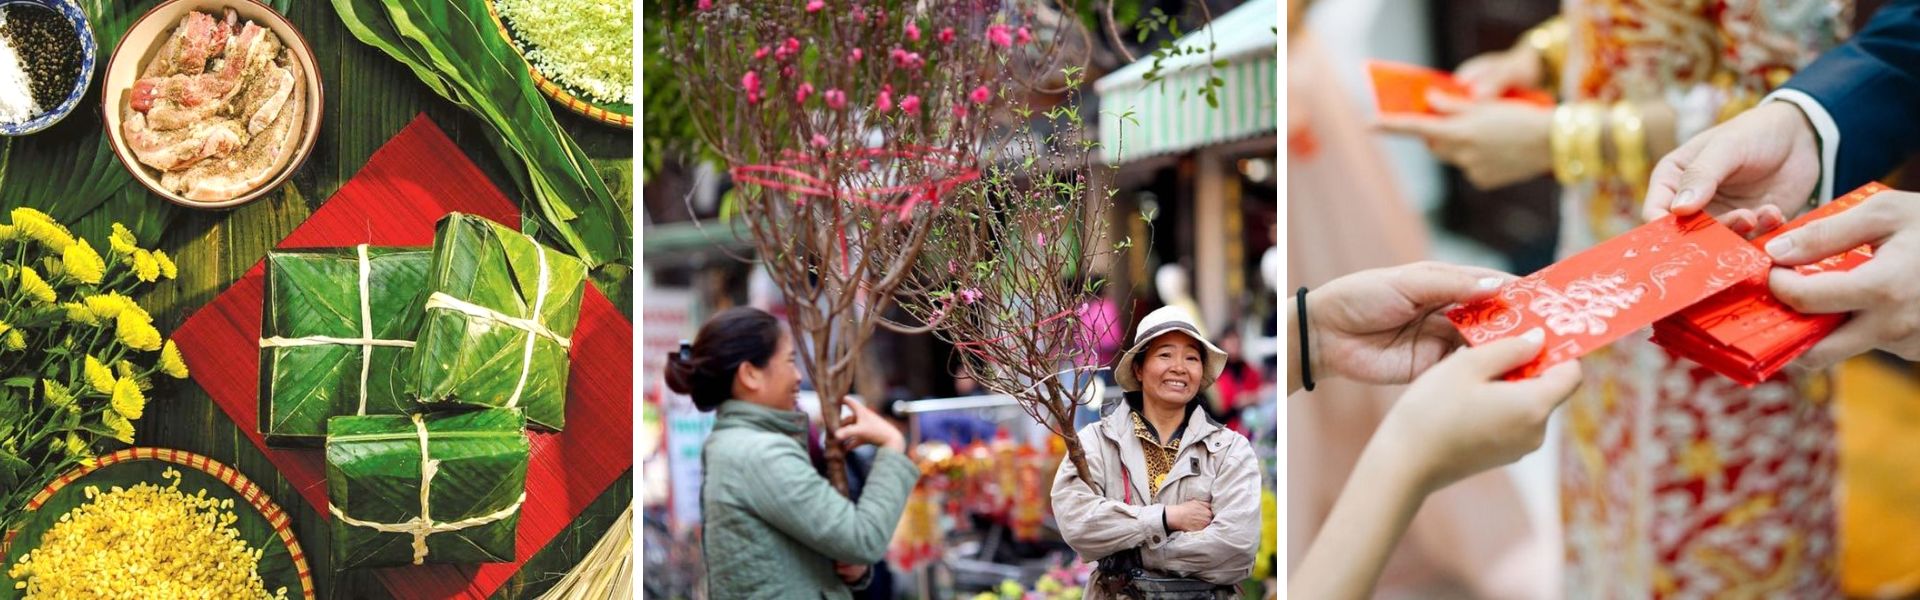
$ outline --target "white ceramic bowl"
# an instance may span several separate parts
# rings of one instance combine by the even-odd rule
[[[229,208],[255,200],[285,183],[311,153],[316,140],[324,105],[323,85],[309,44],[287,19],[264,4],[251,0],[172,0],[160,4],[136,20],[121,39],[106,65],[102,82],[103,122],[112,147],[122,163],[145,187],[173,202],[194,208]],[[235,198],[216,201],[192,200],[171,192],[161,185],[158,171],[140,163],[127,145],[122,132],[123,113],[129,101],[129,91],[174,28],[189,12],[198,11],[219,15],[227,8],[235,9],[240,19],[253,21],[273,31],[291,51],[291,56],[306,82],[306,112],[295,154],[272,180]]]

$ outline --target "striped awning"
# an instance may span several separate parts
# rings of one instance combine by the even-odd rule
[[[1209,25],[1177,40],[1175,48],[1216,46],[1213,52],[1184,55],[1163,61],[1159,81],[1148,82],[1143,77],[1152,67],[1149,57],[1102,77],[1094,86],[1100,100],[1100,140],[1106,161],[1115,164],[1273,133],[1277,126],[1278,0],[1253,0],[1215,18]],[[1224,81],[1217,92],[1219,107],[1210,106],[1201,91],[1210,76]],[[1213,61],[1225,61],[1225,66],[1213,67]]]

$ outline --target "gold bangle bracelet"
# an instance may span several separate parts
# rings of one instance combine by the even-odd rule
[[[1572,185],[1596,178],[1604,171],[1602,136],[1604,127],[1605,107],[1597,103],[1583,102],[1561,105],[1554,110],[1549,140],[1555,177],[1563,185]]]
[[[1554,89],[1564,62],[1571,28],[1562,16],[1556,16],[1528,30],[1522,37],[1522,43],[1535,52],[1541,61],[1542,77],[1543,82],[1548,89]]]
[[[1614,148],[1615,172],[1638,192],[1644,192],[1649,174],[1646,128],[1639,107],[1630,101],[1622,100],[1613,104],[1609,118],[1610,131]]]
[[[1574,151],[1581,163],[1580,171],[1583,179],[1597,179],[1605,173],[1603,137],[1605,127],[1606,109],[1604,105],[1596,102],[1584,102],[1577,105],[1576,122],[1580,125],[1574,141]]]
[[[1579,175],[1576,171],[1576,160],[1572,152],[1572,148],[1575,135],[1575,123],[1574,112],[1577,106],[1570,104],[1561,104],[1553,109],[1549,138],[1553,173],[1557,181],[1563,186],[1571,185],[1579,180]]]

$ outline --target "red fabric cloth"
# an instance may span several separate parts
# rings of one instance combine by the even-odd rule
[[[496,590],[632,465],[632,325],[598,290],[589,285],[576,333],[568,388],[567,421],[574,424],[563,433],[530,433],[531,453],[526,482],[528,494],[517,530],[516,562],[479,565],[431,565],[378,570],[377,577],[398,598],[486,598]],[[427,246],[433,243],[435,221],[450,211],[477,214],[518,229],[519,211],[424,114],[376,152],[362,170],[276,248],[352,246],[361,243],[389,246]],[[264,275],[262,262],[186,321],[174,334],[194,379],[324,519],[328,517],[322,450],[266,448],[258,429],[257,392]]]

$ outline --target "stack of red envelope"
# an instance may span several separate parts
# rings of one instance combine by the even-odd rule
[[[1403,114],[1428,115],[1436,113],[1427,100],[1429,92],[1436,91],[1449,95],[1465,98],[1470,96],[1470,89],[1449,73],[1421,66],[1387,61],[1373,60],[1366,63],[1379,111],[1384,114]],[[1505,92],[1501,99],[1518,101],[1544,107],[1552,107],[1555,103],[1551,95],[1543,91],[1531,89],[1513,89]]]
[[[1787,306],[1770,293],[1764,273],[1654,324],[1653,341],[1677,355],[1696,362],[1750,387],[1767,379],[1846,321],[1847,314],[1806,315]],[[1879,183],[1870,183],[1841,198],[1820,207],[1751,242],[1757,249],[1783,233],[1854,207],[1887,188]],[[1795,270],[1803,274],[1850,270],[1874,256],[1872,245],[1864,245]]]

